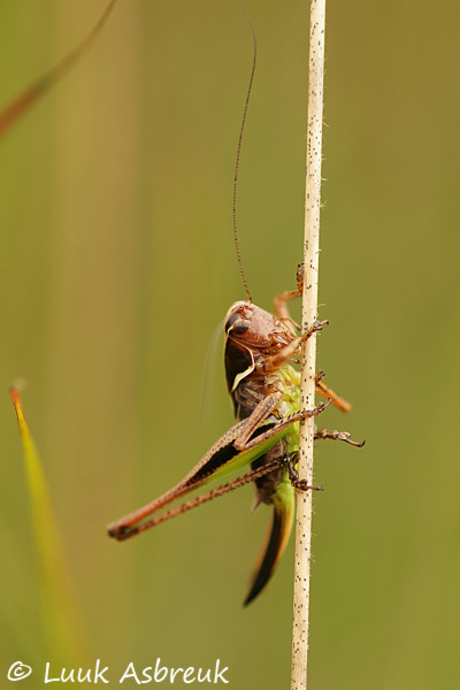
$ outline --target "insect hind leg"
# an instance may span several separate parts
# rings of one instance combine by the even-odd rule
[[[326,403],[320,403],[317,407],[304,411],[300,411],[273,424],[271,428],[246,441],[246,435],[238,438],[234,443],[235,447],[239,450],[248,450],[257,446],[269,439],[277,435],[285,429],[286,429],[294,423],[302,420],[320,415],[332,402],[330,398]],[[241,440],[243,437],[244,443]]]

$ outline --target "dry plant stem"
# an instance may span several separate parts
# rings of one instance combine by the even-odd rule
[[[323,84],[324,76],[325,0],[310,0],[309,80],[308,91],[308,120],[305,234],[305,273],[302,319],[304,331],[317,319],[320,208],[322,141]],[[291,690],[303,690],[307,688],[308,627],[311,549],[312,491],[303,492],[297,491],[297,511],[293,622],[292,655]],[[316,360],[316,334],[304,343],[302,354],[301,407],[305,409],[314,406]],[[313,458],[314,418],[301,422],[300,435],[299,478],[306,480],[307,485],[313,485]]]

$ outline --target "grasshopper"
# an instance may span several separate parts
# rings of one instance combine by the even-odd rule
[[[108,534],[120,542],[127,539],[249,482],[254,482],[256,494],[255,508],[262,503],[273,505],[273,519],[270,531],[244,604],[248,604],[259,594],[273,574],[287,544],[292,527],[295,507],[295,490],[313,490],[318,489],[299,480],[296,469],[299,439],[299,423],[302,419],[319,416],[330,403],[347,412],[351,406],[323,383],[324,372],[317,372],[315,383],[316,391],[328,401],[306,411],[300,411],[300,373],[292,364],[298,361],[301,344],[326,325],[327,321],[315,321],[303,334],[289,315],[288,302],[302,295],[305,269],[300,264],[297,271],[297,289],[279,294],[274,301],[275,315],[254,305],[248,290],[240,256],[236,226],[236,195],[240,150],[256,62],[257,44],[252,24],[243,9],[252,31],[254,47],[253,63],[239,135],[233,189],[233,227],[238,263],[247,300],[235,302],[227,312],[224,321],[224,349],[227,386],[232,402],[237,423],[216,442],[197,464],[179,483],[151,502],[108,526]],[[165,512],[157,513],[176,500],[214,480],[248,466],[252,467],[245,475]],[[323,429],[315,431],[315,439],[341,440],[358,448],[365,444],[351,441],[349,433]]]

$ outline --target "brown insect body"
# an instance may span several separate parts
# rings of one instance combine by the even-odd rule
[[[250,417],[258,405],[265,400],[273,407],[267,419],[278,420],[287,414],[283,400],[285,392],[285,382],[278,371],[299,349],[300,343],[294,324],[290,319],[281,319],[248,301],[241,301],[233,304],[228,311],[224,321],[225,341],[225,365],[228,390],[233,402],[235,416],[239,421]],[[285,465],[254,480],[256,495],[255,508],[261,503],[272,505],[275,501],[275,509],[271,528],[254,576],[252,586],[245,603],[249,603],[262,589],[272,574],[287,542],[292,520],[286,517],[284,507],[276,498],[277,490],[287,472]],[[286,456],[288,447],[286,439],[282,439],[251,463],[251,468],[255,470]]]
[[[240,301],[233,304],[228,311],[224,323],[224,330],[226,335],[225,350],[225,362],[227,385],[234,404],[235,416],[239,418],[246,418],[261,400],[271,393],[275,392],[275,381],[268,376],[275,372],[286,359],[284,356],[278,357],[279,353],[296,339],[293,322],[282,321],[272,314],[249,302]]]
[[[258,425],[270,422],[276,423],[299,414],[300,406],[300,374],[289,363],[298,360],[302,341],[321,329],[326,322],[315,322],[302,336],[298,335],[300,329],[290,317],[286,303],[302,294],[304,271],[301,264],[297,272],[297,290],[282,293],[275,298],[274,303],[276,315],[262,309],[249,300],[236,302],[229,309],[224,321],[225,343],[225,365],[228,390],[232,399],[235,416],[239,421],[251,418],[247,433]],[[272,575],[287,543],[292,525],[295,499],[291,482],[293,478],[291,461],[286,465],[287,459],[294,457],[298,449],[298,427],[293,423],[288,433],[266,451],[251,462],[251,469],[256,470],[270,465],[275,461],[279,461],[278,467],[254,479],[256,494],[255,508],[262,502],[274,506],[272,525],[258,564],[251,588],[245,603],[249,603],[260,592]],[[342,410],[348,411],[351,406],[322,383],[323,372],[319,372],[316,377],[316,391]],[[354,445],[347,432],[330,432],[323,430],[315,433],[315,438],[339,438]]]
[[[233,189],[233,229],[239,267],[247,300],[236,302],[230,307],[225,318],[225,362],[227,385],[238,422],[218,440],[184,479],[150,503],[108,526],[109,535],[118,540],[124,540],[252,480],[256,489],[256,505],[262,502],[273,506],[272,526],[245,604],[253,600],[263,588],[272,575],[288,541],[295,509],[295,489],[308,490],[315,488],[298,478],[295,468],[299,438],[299,422],[305,419],[318,416],[331,402],[346,411],[350,406],[321,383],[322,372],[316,376],[316,390],[329,401],[311,409],[301,409],[300,392],[300,374],[289,363],[298,358],[302,342],[321,329],[325,322],[315,322],[300,336],[300,329],[289,316],[287,302],[302,294],[304,278],[303,264],[297,268],[297,290],[282,293],[274,299],[275,315],[263,310],[252,302],[245,278],[238,244],[236,214],[236,198],[239,160],[245,122],[256,62],[256,38],[251,22],[247,16],[254,40],[254,58],[239,135]],[[150,517],[174,501],[214,479],[250,464],[252,470],[242,477],[155,517]],[[349,439],[349,433],[323,430],[315,433],[315,438],[331,438],[357,445]]]
[[[235,416],[239,421],[248,418],[260,402],[268,397],[273,395],[282,399],[284,388],[283,379],[275,373],[279,366],[279,353],[296,339],[294,324],[289,320],[281,320],[274,315],[248,301],[240,301],[233,304],[228,311],[224,323],[224,330],[226,335],[225,350],[225,365],[228,390],[233,402]],[[257,502],[272,503],[271,498],[284,473],[283,469],[279,469],[256,480],[257,494]],[[283,439],[250,465],[254,469],[270,462],[276,457],[282,457],[286,451],[286,443]],[[275,408],[272,413],[278,420],[282,414]]]

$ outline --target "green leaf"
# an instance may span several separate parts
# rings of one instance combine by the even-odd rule
[[[67,659],[76,657],[81,649],[80,633],[70,591],[61,541],[57,524],[52,506],[47,482],[40,458],[26,422],[18,388],[12,387],[10,391],[18,421],[30,499],[31,512],[40,578],[40,591],[43,624],[47,637],[51,658]]]

